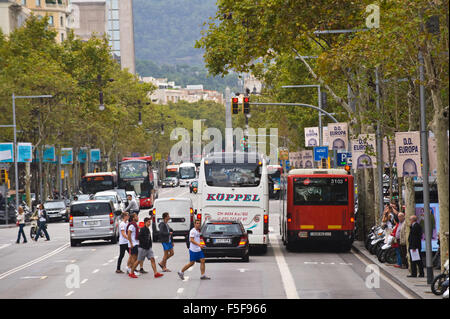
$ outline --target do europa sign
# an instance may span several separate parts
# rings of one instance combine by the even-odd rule
[[[397,167],[399,176],[408,177],[418,177],[422,176],[421,171],[421,161],[420,138],[420,132],[397,132],[395,135],[396,155]]]

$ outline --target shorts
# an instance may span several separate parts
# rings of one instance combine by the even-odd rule
[[[205,258],[203,251],[195,252],[194,252],[190,250],[189,249],[190,261],[190,262],[197,261],[198,261],[203,258]]]
[[[129,247],[129,254],[132,255],[138,255],[138,246],[134,246],[133,248]]]
[[[164,251],[166,251],[172,249],[173,249],[173,245],[172,242],[164,243],[164,242],[162,243]]]
[[[138,261],[144,261],[147,256],[148,261],[149,260],[152,258],[154,258],[154,254],[152,248],[146,249],[144,249],[140,247],[138,249]]]

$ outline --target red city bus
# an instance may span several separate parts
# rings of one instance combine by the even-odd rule
[[[354,178],[345,169],[294,169],[289,172],[283,191],[283,205],[280,229],[283,242],[289,250],[296,246],[300,247],[305,243],[337,244],[340,249],[344,251],[350,250],[354,237],[355,218],[354,211]]]
[[[140,198],[140,208],[152,208],[154,201],[154,178],[152,166],[152,156],[145,156],[143,157],[124,157],[118,166],[118,188],[128,191],[134,191]]]

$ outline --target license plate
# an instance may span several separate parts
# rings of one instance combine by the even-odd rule
[[[214,239],[213,242],[215,244],[221,244],[225,243],[227,244],[231,243],[231,240],[229,239]]]
[[[85,221],[84,224],[86,226],[98,226],[100,224],[99,221]]]
[[[331,236],[331,232],[310,232],[310,234],[309,232],[310,236]]]

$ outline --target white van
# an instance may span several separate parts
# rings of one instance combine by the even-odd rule
[[[164,212],[168,212],[170,217],[169,226],[174,230],[173,236],[183,236],[187,238],[191,229],[193,228],[194,216],[194,212],[192,200],[189,198],[160,198],[155,200],[153,208],[150,213],[153,217],[152,230],[154,242],[158,241],[159,225],[163,220],[162,216]]]

